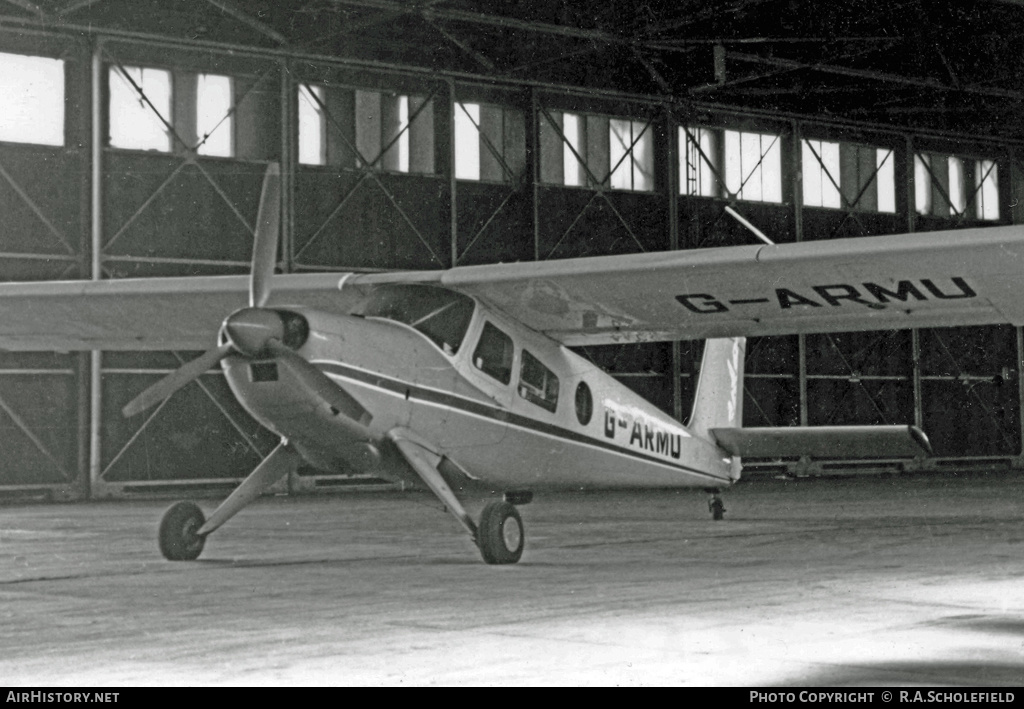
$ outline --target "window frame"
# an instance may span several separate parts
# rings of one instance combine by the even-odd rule
[[[51,131],[47,131],[47,136],[52,135],[54,139],[40,139],[36,135],[34,140],[15,136],[18,130],[12,121],[12,132],[6,136],[0,135],[0,142],[22,145],[41,146],[53,148],[64,148],[67,144],[67,130],[66,89],[68,70],[66,61],[60,57],[12,51],[2,51],[0,55],[0,65],[4,64],[3,56],[19,57],[21,61],[29,63],[35,60],[42,60],[58,70],[59,78],[53,77],[56,82],[55,90],[60,94],[55,97],[49,97],[48,101],[28,101],[27,119],[34,126],[38,118],[44,120],[53,115],[59,115],[58,125]],[[28,98],[36,92],[29,90],[31,82],[23,83],[19,87]],[[11,72],[10,76],[25,78],[22,72]],[[12,115],[12,111],[5,115]]]
[[[485,319],[482,326],[470,359],[472,366],[478,371],[486,375],[491,379],[507,387],[511,382],[515,366],[515,344],[513,338],[501,328],[492,323],[489,319]],[[495,341],[507,346],[502,354],[502,363],[497,367],[492,367],[489,362],[481,357],[481,349],[484,345],[485,338],[494,333],[499,337]],[[507,353],[507,364],[504,360]]]
[[[455,151],[454,171],[456,180],[486,184],[514,184],[523,180],[527,172],[526,135],[526,115],[524,111],[514,106],[485,101],[462,100],[453,102],[454,117],[453,136]]]
[[[591,190],[647,194],[656,194],[659,188],[657,176],[658,155],[655,135],[657,119],[640,116],[543,108],[539,114],[540,148],[540,185],[581,188]],[[623,144],[620,152],[613,153],[613,122],[629,124],[630,130],[630,145]],[[621,169],[628,171],[630,188],[612,182]],[[647,175],[649,182],[638,186],[637,173]],[[571,127],[566,126],[566,117],[571,118]],[[647,164],[638,166],[646,157]]]
[[[519,381],[516,389],[519,397],[551,413],[556,412],[560,396],[560,380],[556,373],[548,367],[537,357],[524,347],[520,354]],[[526,372],[528,367],[537,368],[543,376],[543,380],[540,386],[526,379]],[[553,397],[549,387],[553,381],[554,386]]]
[[[770,132],[774,129],[739,129],[718,125],[677,124],[679,159],[679,195],[686,197],[702,197],[780,205],[787,203],[786,165],[783,160],[783,145],[788,136],[782,131]],[[751,169],[745,169],[744,145],[750,145],[754,137],[758,141],[758,157]],[[765,196],[765,160],[771,160],[773,164],[769,172],[779,178],[773,183],[769,183],[769,196]],[[697,190],[691,189],[689,177],[691,170],[697,173]],[[757,191],[747,184],[757,179]],[[771,139],[764,148],[766,138]]]
[[[108,87],[106,103],[108,146],[119,151],[132,151],[162,154],[173,154],[176,149],[174,132],[175,120],[174,112],[175,94],[174,70],[157,66],[149,66],[109,63],[107,75]],[[113,88],[115,79],[123,84],[123,90],[130,92],[125,102],[129,105],[137,102],[140,106],[141,112],[155,128],[160,127],[167,147],[145,147],[138,145],[118,144],[119,136],[115,135],[115,116],[115,93]],[[146,93],[144,85],[138,85],[146,96],[145,100],[133,84],[132,70],[139,70],[141,79],[145,84],[145,71],[158,72],[167,77],[167,100],[165,106],[161,96],[160,105],[156,106],[155,98]]]

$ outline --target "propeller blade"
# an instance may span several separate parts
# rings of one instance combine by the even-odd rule
[[[279,340],[273,339],[268,342],[267,347],[279,363],[289,369],[295,377],[309,392],[348,417],[365,427],[372,419],[372,415],[351,395],[310,362],[284,345]]]
[[[196,359],[192,360],[166,376],[145,390],[122,409],[122,414],[126,417],[131,417],[161,402],[186,385],[199,377],[233,351],[231,344],[226,344],[208,351]]]
[[[280,200],[280,166],[272,162],[267,168],[264,179],[256,224],[250,282],[250,307],[261,307],[265,305],[270,295],[270,282],[275,269],[279,234]]]

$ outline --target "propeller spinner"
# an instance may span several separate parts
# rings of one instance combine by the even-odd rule
[[[281,341],[285,339],[286,327],[284,318],[276,311],[263,308],[270,296],[270,285],[276,262],[279,228],[280,200],[280,169],[278,164],[272,162],[265,172],[254,235],[254,245],[249,288],[250,307],[235,312],[226,319],[223,328],[227,342],[206,352],[198,358],[187,363],[145,390],[122,409],[123,416],[131,417],[163,401],[231,354],[258,357],[269,352],[268,343],[272,340]]]

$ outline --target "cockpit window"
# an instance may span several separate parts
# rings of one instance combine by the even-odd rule
[[[474,308],[473,300],[465,295],[437,287],[417,285],[390,285],[376,288],[362,312],[363,316],[385,318],[409,325],[427,337],[448,354],[455,354],[461,345],[471,320]]]

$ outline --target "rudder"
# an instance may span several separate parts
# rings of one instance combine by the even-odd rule
[[[742,426],[743,414],[743,387],[746,337],[710,339],[706,341],[695,394],[692,412],[688,426],[692,432],[703,438],[714,439],[709,430],[716,428],[738,428]]]

